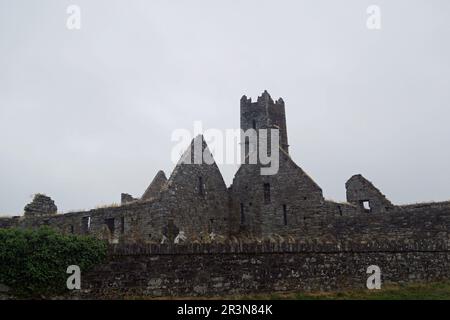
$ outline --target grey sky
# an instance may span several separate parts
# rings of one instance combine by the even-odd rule
[[[194,120],[202,120],[205,127],[225,129],[239,127],[239,100],[243,94],[255,98],[266,88],[275,99],[281,96],[285,100],[291,156],[323,188],[326,199],[345,200],[345,181],[354,173],[361,173],[374,183],[395,203],[450,199],[450,2],[446,0],[421,1],[413,0],[366,1],[362,0],[266,1],[258,0],[122,1],[0,0],[0,213],[19,214],[34,192],[46,193],[54,199],[60,211],[85,209],[120,201],[120,193],[125,191],[139,197],[160,168],[169,175],[174,166],[170,160],[172,130],[179,128],[192,129]],[[380,5],[382,15],[382,30],[372,32],[366,28],[366,8],[372,4]],[[66,7],[71,4],[80,5],[83,27],[78,31],[66,30]],[[220,166],[226,182],[230,185],[236,166]]]

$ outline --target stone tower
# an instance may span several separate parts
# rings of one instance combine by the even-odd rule
[[[240,124],[241,128],[244,132],[250,129],[256,129],[254,130],[274,128],[279,129],[280,141],[280,147],[287,153],[289,153],[285,109],[285,105],[283,99],[279,98],[275,103],[267,91],[264,91],[260,97],[259,96],[256,102],[252,102],[251,98],[248,99],[245,95],[241,98],[240,105]],[[248,141],[245,141],[246,145],[246,150],[248,150]]]

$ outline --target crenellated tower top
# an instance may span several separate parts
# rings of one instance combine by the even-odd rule
[[[257,130],[259,129],[276,128],[280,130],[280,147],[289,154],[289,147],[288,142],[285,109],[285,105],[283,99],[281,98],[274,102],[270,95],[267,91],[264,91],[261,96],[258,97],[256,102],[252,102],[252,99],[244,95],[241,99],[240,104],[240,121],[241,129],[245,131],[249,129],[253,129]]]

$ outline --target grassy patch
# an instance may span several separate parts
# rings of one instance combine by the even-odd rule
[[[260,294],[244,296],[239,296],[229,297],[232,299],[251,299],[274,300],[280,299],[299,300],[450,300],[450,282],[445,282],[441,283],[422,283],[399,285],[384,285],[381,290],[354,290],[331,292],[323,292],[301,293],[295,292],[267,294]]]

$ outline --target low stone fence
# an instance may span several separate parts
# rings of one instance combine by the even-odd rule
[[[117,245],[109,247],[109,262],[82,276],[82,293],[84,297],[95,298],[141,297],[206,296],[221,296],[288,291],[322,291],[366,288],[367,268],[373,265],[380,267],[383,284],[438,281],[450,279],[450,256],[449,243],[444,240],[429,241],[379,242],[353,243],[352,242],[322,243],[317,242],[273,243],[186,244],[182,245]]]

